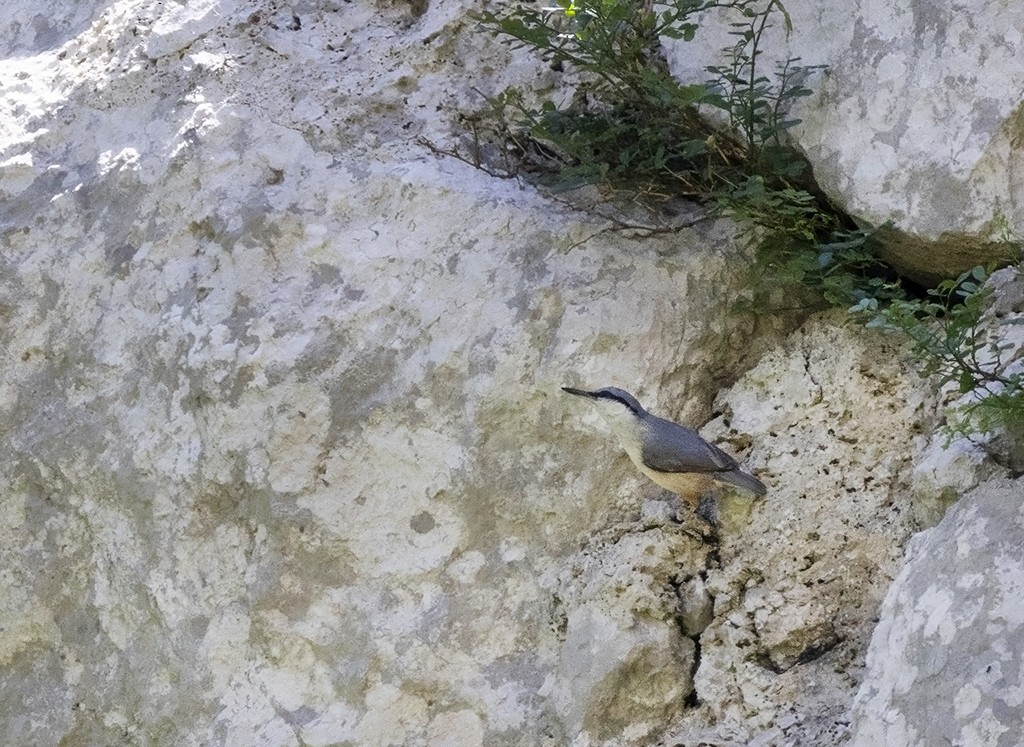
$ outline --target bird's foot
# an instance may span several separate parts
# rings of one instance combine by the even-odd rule
[[[680,531],[704,543],[717,543],[718,539],[718,535],[716,526],[696,513],[684,509],[677,514],[677,520],[679,525]]]

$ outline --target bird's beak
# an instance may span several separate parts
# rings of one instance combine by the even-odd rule
[[[595,398],[595,394],[591,392],[570,387],[561,387],[563,391],[574,395],[581,396],[589,398]]]

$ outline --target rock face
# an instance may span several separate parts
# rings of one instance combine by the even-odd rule
[[[715,560],[704,574],[704,585],[714,601],[713,619],[699,638],[700,653],[695,685],[699,705],[685,715],[676,739],[683,744],[729,739],[739,744],[835,745],[846,737],[847,707],[859,683],[863,658],[881,599],[901,564],[903,545],[916,528],[910,493],[914,462],[923,451],[934,417],[934,400],[923,393],[917,380],[904,374],[892,340],[838,324],[839,316],[814,317],[782,346],[773,350],[716,401],[717,416],[703,433],[736,450],[750,444],[748,464],[767,466],[759,475],[770,487],[765,500],[754,503],[736,497],[721,503],[723,528]]]
[[[1008,258],[1005,230],[1024,237],[1024,191],[1019,90],[1023,87],[1024,9],[1018,3],[992,2],[972,8],[970,15],[943,3],[859,3],[787,3],[793,30],[787,37],[780,15],[763,41],[761,71],[770,75],[776,62],[795,56],[801,65],[828,65],[828,73],[816,73],[809,83],[815,94],[795,111],[805,122],[792,133],[812,164],[817,182],[835,202],[856,218],[875,227],[891,222],[887,259],[907,274],[927,283],[954,276],[975,265]],[[733,45],[727,33],[732,16],[705,20],[695,43],[665,41],[673,71],[686,80],[703,81],[710,50]]]
[[[0,397],[5,448],[0,451],[0,743],[21,745],[334,745],[436,747],[840,742],[880,601],[920,520],[911,497],[961,484],[928,451],[937,405],[921,381],[902,373],[895,344],[823,314],[741,312],[744,254],[724,220],[644,241],[628,237],[527,187],[433,155],[417,138],[444,141],[461,111],[476,104],[473,86],[556,85],[556,72],[473,31],[467,2],[119,1],[6,5],[0,124],[0,337],[5,355]],[[724,494],[706,508],[719,519],[718,537],[634,471],[593,414],[558,391],[561,385],[624,385],[660,414],[697,425],[770,485],[765,501]],[[990,697],[978,679],[978,709]]]
[[[995,479],[974,490],[949,511],[940,525],[915,537],[909,545],[906,564],[887,595],[869,651],[865,676],[854,704],[853,744],[865,747],[882,744],[911,745],[958,744],[988,746],[1020,744],[1024,719],[1024,682],[1022,678],[1024,607],[1021,603],[1024,577],[1020,548],[1024,540],[1024,486],[1021,482]]]
[[[636,612],[586,600],[558,605],[558,576],[590,534],[638,513],[640,482],[559,385],[621,383],[653,402],[687,401],[690,416],[706,412],[718,386],[794,322],[730,312],[741,287],[742,257],[725,222],[650,241],[630,241],[522,186],[434,156],[413,139],[442,136],[475,83],[539,74],[467,25],[464,5],[213,1],[187,4],[124,0],[61,16],[34,37],[19,36],[0,71],[3,256],[0,311],[5,367],[1,391],[5,446],[0,455],[4,571],[0,575],[0,741],[6,744],[357,745],[561,745],[585,727],[611,739],[646,708],[644,733],[663,729],[680,713],[689,690],[695,644],[676,627],[675,544],[657,545],[672,571],[652,573],[650,596]],[[613,660],[586,659],[586,650],[611,636]],[[632,693],[652,663],[660,679]]]
[[[551,683],[550,696],[566,727],[567,736],[584,734],[598,741],[633,742],[650,736],[681,718],[693,688],[693,673],[697,664],[695,638],[703,629],[688,630],[684,623],[708,608],[706,597],[680,595],[679,587],[699,578],[710,561],[711,546],[690,535],[673,519],[666,503],[650,501],[644,509],[656,509],[641,521],[615,526],[594,536],[578,554],[568,560],[555,590],[559,608],[556,619],[565,620],[556,679]]]

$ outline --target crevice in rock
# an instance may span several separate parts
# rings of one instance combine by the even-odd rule
[[[701,701],[695,686],[684,700],[684,706],[689,709],[695,709],[701,707]],[[694,654],[694,662],[691,677],[695,677],[700,661],[700,656],[699,637],[695,637],[694,640],[696,646]]]
[[[839,634],[835,634],[825,640],[809,645],[794,658],[784,663],[780,663],[772,658],[772,650],[760,650],[751,657],[753,661],[763,668],[775,674],[783,674],[794,667],[810,663],[820,658],[833,650],[844,641],[845,637]]]
[[[707,569],[711,564],[710,556],[711,552],[717,553],[717,546],[707,554],[705,569],[686,576],[674,576],[669,579],[669,584],[678,601],[673,620],[683,637],[688,638],[693,642],[693,654],[690,672],[690,679],[694,684],[702,659],[702,646],[701,639],[704,632],[713,622],[714,597],[704,586],[708,574]],[[698,585],[704,598],[703,603],[706,607],[708,616],[700,625],[695,626],[693,618],[694,610],[687,609],[688,589],[695,581]],[[686,708],[695,709],[701,706],[701,700],[695,684],[693,688],[685,697],[683,703]]]
[[[771,659],[768,653],[764,651],[761,651],[754,654],[751,658],[757,665],[775,674],[781,674],[791,667],[782,667],[775,664]]]
[[[797,658],[796,665],[806,664],[815,660],[823,656],[837,647],[845,638],[837,633],[834,637],[820,643],[807,647]]]

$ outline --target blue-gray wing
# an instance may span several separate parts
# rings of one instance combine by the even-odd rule
[[[663,472],[719,472],[737,470],[739,465],[730,455],[706,441],[695,431],[663,419],[651,417],[644,423],[648,430],[641,453],[644,464],[651,469]]]

